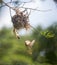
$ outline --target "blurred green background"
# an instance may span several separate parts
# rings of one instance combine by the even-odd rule
[[[57,65],[57,20],[56,23],[54,23],[48,27],[43,29],[42,26],[38,25],[37,27],[32,30],[32,34],[28,35],[21,36],[21,39],[16,39],[16,37],[15,37],[13,33],[12,35],[12,29],[10,28],[5,28],[5,27],[0,30],[0,65]],[[32,54],[29,54],[27,49],[25,45],[25,40],[28,40],[26,39],[31,40],[35,39],[36,41],[33,47],[32,48]],[[2,0],[0,0],[0,6],[2,5]],[[53,0],[56,4],[57,4],[57,0]],[[2,11],[0,7],[0,11],[1,12]],[[40,0],[43,1],[47,1],[45,0]]]
[[[16,38],[12,33],[12,29],[11,28],[7,29],[9,28],[4,28],[1,30],[0,31],[0,65],[57,65],[57,23],[56,23],[52,24],[52,25],[45,29],[44,29],[40,26],[36,27],[33,31],[31,35],[21,36],[21,39],[16,39]],[[36,41],[32,49],[32,54],[29,54],[27,51],[27,49],[25,45],[25,40],[27,40],[27,39],[31,40],[35,39]]]

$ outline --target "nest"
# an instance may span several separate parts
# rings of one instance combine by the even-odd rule
[[[29,21],[29,19],[27,15],[23,14],[23,12],[18,13],[20,14],[16,14],[12,17],[12,21],[14,28],[18,29],[25,28],[26,28],[26,29],[30,27],[30,24],[28,23]]]
[[[27,22],[29,22],[29,18],[27,14],[24,14],[24,12],[20,12],[19,10],[16,10],[16,14],[12,17],[12,21],[14,29],[13,30],[14,33],[17,38],[20,39],[19,35],[17,31],[18,30],[23,28],[27,29],[26,30],[30,28],[30,24]]]

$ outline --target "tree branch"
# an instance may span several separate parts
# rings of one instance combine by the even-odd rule
[[[33,1],[34,0],[32,0],[28,2],[24,2],[18,1],[18,2],[26,4],[27,3],[29,3]],[[10,0],[12,1],[11,2],[7,2],[6,4],[13,3],[17,2],[15,1]],[[7,5],[5,5],[5,4],[1,6],[0,7],[0,8]],[[3,2],[4,2],[4,1],[3,0]],[[18,5],[17,4],[17,6],[18,6]]]
[[[4,4],[10,8],[14,10],[15,8],[12,7],[3,1]]]
[[[23,7],[18,7],[21,8],[28,9],[37,11],[48,12],[46,11],[51,11],[52,9],[45,10],[41,10],[30,8],[25,7],[21,6]],[[4,4],[10,8],[16,11],[16,8],[12,7],[3,1]]]
[[[28,9],[38,11],[46,12],[47,11],[51,11],[53,9],[44,10],[40,10],[32,8],[22,7],[18,7],[21,8]]]

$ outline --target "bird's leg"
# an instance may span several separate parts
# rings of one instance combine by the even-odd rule
[[[20,39],[19,35],[15,28],[14,27],[13,31],[15,35],[18,39]]]

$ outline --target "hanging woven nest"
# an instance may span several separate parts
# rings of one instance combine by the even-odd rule
[[[20,38],[17,32],[17,30],[24,28],[26,29],[26,30],[30,28],[30,24],[27,22],[29,22],[29,18],[27,14],[24,14],[24,12],[20,12],[19,10],[16,10],[16,14],[12,17],[13,28],[14,27],[13,31],[17,38]]]
[[[25,28],[27,29],[30,28],[30,24],[28,23],[29,21],[29,19],[27,15],[23,14],[23,12],[18,13],[20,14],[15,14],[12,18],[12,20],[14,28],[18,29]]]

